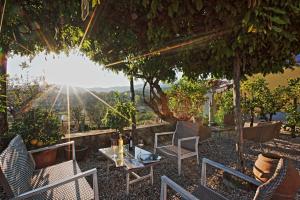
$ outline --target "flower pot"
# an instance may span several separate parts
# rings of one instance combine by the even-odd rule
[[[259,154],[257,159],[254,165],[253,170],[254,175],[256,179],[263,182],[263,183],[269,180],[273,175],[278,164],[280,157],[274,154]]]
[[[47,167],[55,164],[56,162],[57,153],[57,149],[52,149],[48,150],[32,154],[35,161],[36,167],[36,169],[39,169]]]
[[[75,153],[76,159],[77,161],[81,161],[85,159],[88,149],[88,147],[87,146],[79,145],[75,145]],[[73,159],[72,156],[72,146],[69,146],[64,148],[65,156],[66,159],[69,160]]]
[[[273,196],[272,199],[282,200],[285,199],[285,200],[294,199],[297,192],[300,188],[300,177],[299,173],[291,161],[289,159],[288,163],[288,167],[285,178],[284,179],[278,187]],[[272,154],[259,154],[258,159],[257,159],[253,168],[253,172],[255,176],[256,179],[261,181],[264,182],[268,181],[273,175],[278,164],[280,158],[278,155]]]

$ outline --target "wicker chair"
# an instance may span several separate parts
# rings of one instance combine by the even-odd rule
[[[26,147],[23,142],[22,138],[18,135],[11,141],[6,149],[0,154],[0,182],[3,186],[6,194],[9,198],[18,199],[34,199],[36,200],[41,199],[45,200],[46,199],[92,199],[99,200],[97,177],[97,170],[93,169],[83,172],[82,173],[75,159],[75,146],[73,141],[43,148],[31,151],[27,151]],[[68,145],[72,145],[73,153],[73,160],[64,162],[41,169],[35,170],[35,163],[31,154],[34,153],[61,147]],[[93,179],[93,190],[85,178],[85,177],[92,175]]]
[[[206,168],[207,164],[222,170],[228,173],[238,177],[257,186],[258,186],[256,193],[253,200],[263,200],[270,199],[276,194],[276,190],[280,184],[284,181],[287,171],[288,165],[286,160],[280,159],[280,160],[273,176],[266,183],[262,184],[258,181],[240,172],[216,162],[203,158],[202,162],[201,185],[197,188],[197,192],[200,196],[199,199],[204,200],[228,200],[227,198],[216,192],[206,186]],[[181,195],[184,199],[191,200],[198,200],[198,198],[192,194],[187,191],[179,185],[166,176],[161,176],[161,189],[160,200],[167,200],[167,186],[174,190]]]
[[[270,123],[258,123],[256,126],[252,127],[244,127],[243,130],[243,136],[245,140],[248,140],[259,143],[262,150],[262,143],[268,142],[269,141],[273,141],[276,146],[277,146],[277,144],[274,139],[277,138],[279,138],[281,126],[283,124],[280,122],[274,122]]]
[[[155,136],[154,152],[155,154],[157,149],[158,149],[164,153],[169,155],[172,156],[177,157],[178,161],[178,173],[180,176],[181,172],[181,160],[187,158],[195,156],[197,157],[197,163],[199,164],[198,146],[199,142],[199,124],[195,123],[188,122],[182,121],[178,121],[176,125],[176,128],[174,132],[170,132],[156,133]],[[158,146],[158,136],[162,136],[163,135],[172,135],[172,144],[168,145],[160,146]],[[205,138],[207,137],[206,135]]]

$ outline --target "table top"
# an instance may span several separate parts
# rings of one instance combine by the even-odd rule
[[[128,151],[128,149],[125,145],[123,148],[123,153],[122,151],[120,152],[118,147],[114,147],[102,148],[98,150],[103,154],[110,160],[114,162],[116,167],[126,167],[127,170],[138,168],[147,167],[156,164],[160,161],[161,157],[159,156],[158,155],[158,160],[154,161],[155,162],[147,161],[144,162],[140,160],[146,157],[155,155],[148,151],[136,146],[134,146],[132,151]]]

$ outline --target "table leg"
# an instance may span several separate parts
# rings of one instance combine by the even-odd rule
[[[153,166],[151,166],[150,169],[150,175],[151,183],[153,186],[154,181],[153,172]]]
[[[129,193],[129,185],[130,179],[129,181],[130,176],[130,172],[127,171],[126,174],[126,195],[130,194]]]
[[[110,162],[111,161],[107,160],[107,175],[109,172]]]

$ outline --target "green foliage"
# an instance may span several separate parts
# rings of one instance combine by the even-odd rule
[[[113,108],[109,108],[106,113],[102,121],[104,125],[105,125],[113,129],[115,129],[122,133],[125,127],[129,126],[131,123],[131,117],[135,111],[135,107],[133,106],[132,102],[124,101],[121,100],[119,96],[117,96],[117,101]]]
[[[55,113],[51,113],[45,110],[37,108],[34,108],[23,114],[21,116],[15,119],[12,125],[10,132],[13,134],[20,134],[28,147],[31,148],[35,148],[38,146],[47,146],[56,143],[61,139],[63,135],[60,131],[60,122],[58,118]]]
[[[295,127],[296,125],[300,125],[300,113],[299,108],[300,90],[300,78],[294,78],[296,79],[291,79],[288,81],[288,85],[286,89],[288,100],[285,106],[285,110],[287,114],[287,124],[288,126],[293,128],[293,132],[295,131]]]
[[[234,108],[233,103],[233,94],[232,90],[228,90],[228,91],[222,93],[216,94],[216,98],[217,110],[215,117],[215,121],[219,124],[223,124],[224,116],[227,114],[232,113]]]
[[[4,103],[5,102],[0,101],[0,113],[1,113],[5,112],[6,107]],[[5,78],[4,75],[0,75],[0,92],[1,90],[1,86],[2,84],[1,83],[5,82]],[[1,97],[5,97],[7,95],[3,94],[0,94],[0,100],[1,99],[3,99]]]
[[[259,77],[254,79],[249,79],[243,82],[241,88],[243,94],[242,99],[242,107],[244,112],[250,114],[252,118],[253,117],[255,112],[258,114],[265,115],[265,109],[266,105],[264,104],[268,104],[269,96],[271,96],[271,92],[267,85],[266,79]]]
[[[206,95],[208,90],[208,87],[205,81],[201,80],[190,80],[186,77],[182,77],[178,82],[178,83],[173,84],[169,90],[168,89],[167,93],[169,100],[168,102],[171,109],[175,114],[177,117],[182,118],[188,119],[192,117],[197,117],[197,118],[202,116],[203,106],[205,102],[207,99]]]

